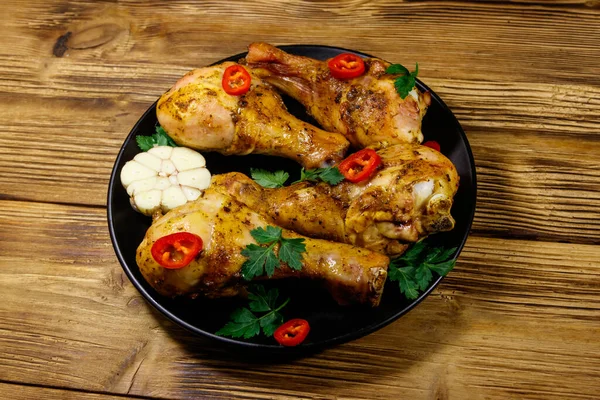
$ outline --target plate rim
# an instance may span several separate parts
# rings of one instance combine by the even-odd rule
[[[119,173],[117,169],[124,155],[127,145],[144,120],[155,110],[158,98],[138,119],[124,140],[114,162],[107,190],[107,219],[110,237],[113,249],[122,268],[133,285],[147,302],[163,315],[176,324],[194,333],[211,339],[226,345],[253,350],[266,350],[273,354],[292,355],[300,352],[307,353],[351,341],[363,337],[383,328],[405,315],[425,299],[441,282],[446,276],[438,276],[432,284],[407,306],[400,311],[376,323],[361,328],[352,332],[318,342],[312,342],[293,347],[286,347],[245,341],[216,335],[201,329],[180,318],[160,304],[142,285],[133,274],[123,255],[116,238],[113,214],[113,187],[118,183]],[[464,142],[468,157],[472,178],[470,198],[472,205],[466,228],[466,233],[457,247],[452,260],[457,260],[469,237],[475,214],[477,198],[477,178],[475,162],[471,147],[465,132],[455,115],[443,100],[417,77],[416,81],[419,89],[428,91],[448,114],[452,119],[459,134]],[[290,44],[275,46],[286,51],[297,49],[321,48],[337,52],[349,52],[365,57],[375,57],[364,52],[328,45],[304,44]],[[244,52],[224,58],[209,65],[214,65],[232,59],[243,58],[248,52]]]

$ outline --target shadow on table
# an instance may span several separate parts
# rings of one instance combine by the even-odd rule
[[[186,350],[188,357],[177,362],[181,381],[197,385],[206,379],[206,367],[214,369],[216,378],[222,380],[228,376],[238,383],[245,382],[250,386],[265,387],[283,391],[296,390],[300,393],[314,391],[319,381],[326,380],[328,388],[342,386],[346,391],[351,384],[385,380],[385,376],[398,375],[429,360],[447,344],[455,343],[466,324],[458,301],[448,296],[432,293],[430,297],[408,314],[381,330],[358,340],[309,353],[280,356],[258,351],[252,351],[224,345],[209,338],[196,335],[172,323],[152,307],[152,314],[164,331]]]

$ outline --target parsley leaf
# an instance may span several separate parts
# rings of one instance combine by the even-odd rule
[[[164,145],[167,145],[173,147],[178,147],[178,146],[174,141],[168,134],[161,126],[156,126],[155,131],[156,131],[155,135],[159,135],[157,136],[160,137],[160,143],[164,143]]]
[[[413,278],[414,272],[414,267],[405,267],[403,268],[390,268],[388,276],[391,281],[396,281],[399,283],[400,291],[404,294],[407,299],[416,299],[418,296],[418,287]]]
[[[251,175],[252,179],[256,181],[260,185],[267,188],[275,188],[282,187],[289,177],[288,173],[282,170],[272,172],[262,169],[257,169],[251,168]]]
[[[246,308],[238,308],[230,316],[231,321],[226,324],[223,328],[216,332],[216,335],[225,336],[229,336],[235,338],[243,337],[247,339],[257,335],[260,333],[260,324],[259,320],[251,311]]]
[[[412,245],[398,260],[402,260],[406,263],[416,262],[424,251],[427,249],[427,246],[423,240]]]
[[[394,84],[396,90],[399,94],[402,99],[406,98],[410,92],[415,87],[416,83],[416,78],[418,74],[418,63],[416,63],[415,71],[411,72],[405,67],[400,64],[393,64],[389,66],[386,70],[386,74],[396,75],[400,75],[395,79]]]
[[[166,146],[177,147],[177,144],[168,135],[164,129],[160,126],[156,126],[156,133],[150,136],[136,135],[136,141],[139,148],[143,151],[147,151],[156,146]]]
[[[436,259],[432,260],[431,261],[431,262],[436,263],[444,262],[449,259],[452,254],[456,251],[456,248],[450,248],[443,251],[442,251]]]
[[[453,269],[455,262],[454,260],[450,260],[434,265],[429,264],[429,268],[441,276],[445,276],[446,275]]]
[[[407,68],[400,64],[392,64],[387,68],[385,72],[388,74],[392,74],[409,75],[410,73],[408,69]]]
[[[417,285],[421,291],[425,290],[428,287],[433,275],[432,275],[431,271],[426,263],[423,263],[416,268],[414,273],[414,277]]]
[[[325,168],[319,168],[308,170],[302,168],[301,173],[301,179],[293,183],[304,181],[316,181],[320,180],[327,183],[331,185],[337,185],[346,178],[344,176],[337,167],[327,167]]]
[[[280,267],[282,262],[286,264],[292,269],[297,270],[302,270],[302,253],[306,251],[306,247],[303,238],[294,238],[290,239],[282,237],[282,228],[271,226],[267,226],[266,229],[259,227],[251,231],[251,234],[259,245],[251,243],[244,248],[240,254],[249,258],[242,264],[241,275],[246,280],[250,280],[255,277],[264,275],[266,273],[269,278],[274,274],[275,268]],[[278,256],[275,253],[275,246],[279,244]]]
[[[271,226],[267,226],[266,229],[259,227],[253,230],[251,233],[254,239],[260,244],[268,244],[274,241],[281,239],[282,235],[282,229],[278,227]]]
[[[240,253],[248,258],[242,266],[241,272],[242,276],[245,280],[250,280],[257,276],[264,275],[265,271],[270,278],[273,274],[275,269],[279,264],[279,261],[273,250],[276,242],[267,247],[264,247],[253,244],[248,244],[245,249]]]
[[[415,78],[409,75],[408,76],[403,76],[397,77],[394,83],[396,90],[399,94],[402,99],[406,98],[412,89],[415,85]]]
[[[390,264],[388,272],[389,280],[398,282],[400,291],[406,298],[411,300],[415,299],[419,296],[419,292],[427,289],[433,278],[433,271],[440,276],[444,276],[455,266],[455,260],[449,259],[455,252],[456,248],[445,249],[440,247],[434,248],[430,248],[422,241],[415,244],[406,252],[401,256],[393,260]]]
[[[263,332],[266,336],[272,336],[277,328],[283,324],[283,317],[280,313],[276,312],[271,312],[263,316],[260,320],[260,327],[262,328]]]
[[[252,311],[257,312],[265,312],[269,311],[275,307],[275,303],[279,293],[278,289],[275,288],[268,291],[265,290],[264,286],[260,285],[252,285],[248,290],[249,307]]]
[[[259,334],[261,330],[267,336],[272,336],[274,332],[283,322],[283,317],[279,311],[286,306],[290,299],[287,299],[277,307],[277,301],[279,294],[278,289],[274,288],[267,292],[263,286],[259,285],[253,285],[248,288],[249,308],[238,308],[230,316],[231,321],[226,324],[223,328],[216,332],[217,335],[237,338],[242,337],[247,339]],[[265,313],[259,317],[254,313]]]
[[[154,145],[154,140],[152,136],[147,136],[137,135],[136,137],[136,141],[138,145],[139,148],[143,151],[147,151],[151,149]]]
[[[294,270],[302,270],[301,253],[306,252],[306,246],[303,238],[297,238],[289,239],[281,238],[281,244],[279,250],[279,256],[280,260],[287,264],[288,266]]]

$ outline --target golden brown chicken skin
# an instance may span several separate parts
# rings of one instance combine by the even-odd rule
[[[342,159],[349,145],[348,141],[340,134],[326,132],[296,118],[287,111],[280,96],[261,81],[259,77],[250,72],[252,82],[249,92],[240,96],[234,96],[226,93],[222,87],[222,79],[225,68],[236,63],[226,62],[219,65],[197,69],[190,72],[183,77],[159,99],[156,110],[158,121],[177,144],[203,151],[215,151],[225,155],[243,155],[254,153],[285,157],[296,161],[306,168],[316,168],[334,164]]]
[[[384,73],[391,63],[375,58],[364,59],[366,69],[365,74],[345,81],[332,77],[326,62],[289,54],[269,44],[260,42],[251,44],[245,61],[254,73],[286,94],[301,102],[324,130],[342,133],[356,148],[371,147],[383,147],[398,143],[421,143],[423,139],[421,128],[421,122],[431,101],[430,93],[422,93],[415,87],[405,99],[401,99],[394,86],[395,76]]]
[[[170,211],[152,223],[137,251],[137,263],[143,276],[159,294],[171,297],[185,295],[194,297],[200,295],[210,298],[234,296],[242,293],[249,282],[244,280],[239,271],[247,258],[240,253],[248,244],[255,243],[250,230],[275,224],[271,218],[257,213],[230,196],[208,189],[199,199]],[[368,304],[376,307],[379,303],[387,275],[388,257],[362,248],[317,239],[305,238],[306,252],[302,253],[302,270],[296,271],[282,264],[270,279],[310,279],[322,282],[339,304]],[[163,236],[183,231],[201,236],[204,248],[190,264],[180,269],[166,269],[159,265],[151,256],[151,248],[154,242]],[[284,229],[283,236],[287,238],[302,238],[300,234]],[[269,279],[265,276],[257,279]]]
[[[454,226],[454,220],[450,213],[454,196],[458,188],[459,177],[453,163],[440,153],[428,147],[417,145],[396,145],[377,151],[382,160],[381,167],[373,177],[365,182],[353,183],[346,181],[334,186],[323,183],[315,184],[303,182],[276,189],[263,188],[242,173],[233,173],[213,176],[211,184],[212,188],[232,195],[252,209],[270,216],[278,225],[312,237],[323,238],[351,244],[392,256],[396,256],[404,252],[408,245],[434,233],[451,230]]]

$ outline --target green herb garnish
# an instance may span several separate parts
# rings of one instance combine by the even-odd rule
[[[271,289],[267,292],[263,286],[259,285],[252,285],[248,290],[249,308],[237,308],[230,316],[231,321],[218,331],[217,330],[216,335],[225,336],[236,338],[242,337],[247,339],[259,334],[262,328],[263,335],[272,336],[274,332],[283,322],[283,316],[278,312],[289,303],[289,298],[278,305],[279,290],[275,288]],[[259,317],[254,313],[266,313]]]
[[[275,188],[282,187],[289,177],[288,173],[282,170],[271,172],[261,169],[257,169],[251,168],[251,173],[252,179],[256,181],[260,185],[267,188]]]
[[[241,254],[249,258],[242,264],[241,274],[245,280],[250,280],[257,276],[261,276],[266,272],[267,276],[271,277],[277,267],[284,263],[294,270],[302,270],[301,254],[307,250],[303,238],[282,238],[282,228],[267,225],[266,230],[260,227],[252,230],[251,234],[258,244],[248,244]],[[279,244],[278,255],[275,254],[275,247]]]
[[[390,263],[388,271],[388,278],[399,283],[400,291],[405,295],[407,299],[416,299],[420,291],[424,291],[429,285],[433,277],[432,271],[441,276],[445,276],[454,267],[456,260],[449,259],[458,248],[444,249],[440,247],[436,248],[430,248],[423,242],[418,242],[401,256],[395,259]]]
[[[327,183],[331,185],[336,185],[345,179],[344,176],[337,167],[328,167],[324,168],[319,168],[308,170],[302,168],[301,173],[301,179],[293,183],[305,181],[316,181],[320,180]]]
[[[411,72],[405,67],[400,64],[393,64],[388,67],[385,72],[388,74],[396,75],[400,75],[395,79],[394,84],[397,91],[402,99],[406,98],[415,85],[417,81],[415,79],[418,74],[418,63],[416,63],[415,71]]]
[[[167,146],[176,147],[178,146],[173,140],[166,132],[161,126],[156,126],[156,133],[150,136],[136,135],[136,141],[139,148],[143,151],[147,151],[156,146]]]

